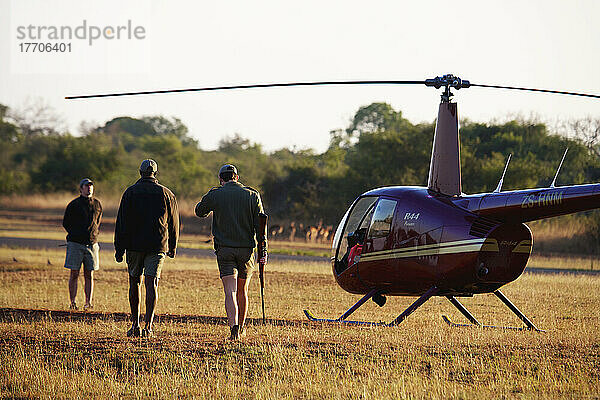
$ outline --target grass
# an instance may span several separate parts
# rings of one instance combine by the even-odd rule
[[[535,269],[550,269],[561,270],[580,271],[582,270],[587,271],[596,271],[600,270],[600,259],[596,257],[570,256],[555,256],[532,255],[529,260],[526,268],[530,270]]]
[[[342,291],[333,280],[329,263],[299,261],[269,262],[266,275],[266,310],[270,323],[261,324],[260,293],[257,277],[251,279],[248,336],[242,342],[230,343],[226,337],[222,289],[214,259],[185,257],[167,259],[160,284],[155,337],[149,340],[129,339],[124,334],[129,325],[122,317],[128,312],[126,264],[116,264],[110,246],[101,251],[101,268],[95,275],[94,312],[74,314],[73,318],[39,317],[17,314],[16,309],[67,311],[68,302],[68,271],[63,268],[64,252],[62,248],[37,250],[0,247],[0,340],[0,398],[258,398],[407,398],[459,398],[599,398],[600,390],[600,276],[561,274],[525,274],[502,290],[544,333],[448,327],[440,317],[444,313],[457,322],[464,322],[462,315],[443,298],[433,298],[396,328],[342,326],[306,322],[302,309],[309,308],[317,317],[337,317],[360,298]],[[49,202],[33,197],[30,206],[55,204],[56,209],[24,210],[10,209],[0,200],[0,236],[65,239],[60,223],[65,202],[73,196],[65,196],[65,201]],[[460,300],[484,324],[521,326],[520,322],[494,295],[481,295]],[[390,321],[416,299],[395,297],[382,308],[369,301],[352,316],[355,320]],[[550,257],[533,253],[528,268],[589,269],[597,259],[586,257]],[[272,241],[273,251],[329,254],[327,245]],[[206,246],[201,235],[182,235],[182,246]],[[101,240],[112,242],[112,233],[108,230],[101,233]],[[83,282],[81,278],[77,304],[83,304]],[[577,234],[576,227],[564,232]]]
[[[595,210],[580,213],[561,216],[543,220],[535,221],[528,223],[534,235],[534,253],[543,254],[556,254],[561,253],[580,254],[584,254],[598,258],[600,255],[600,247],[598,243],[597,236],[594,232],[598,223],[600,211]]]
[[[274,323],[260,324],[260,301],[257,278],[251,280],[249,316],[252,320],[245,341],[230,344],[225,338],[228,331],[223,318],[213,323],[158,321],[155,338],[146,340],[124,338],[127,323],[111,316],[128,311],[126,266],[115,263],[109,250],[101,252],[102,268],[96,273],[95,312],[83,321],[21,318],[2,318],[0,324],[0,397],[39,397],[210,398],[589,398],[600,396],[600,293],[600,276],[524,275],[503,290],[547,334],[446,327],[439,315],[446,314],[458,322],[462,317],[445,299],[433,298],[397,328],[365,327],[312,324],[304,321],[301,310],[307,306],[318,316],[336,317],[359,298],[336,287],[326,262],[289,262],[268,264],[266,299],[267,313]],[[0,248],[0,308],[67,309],[67,271],[62,268],[64,253],[58,249],[38,251]],[[224,316],[221,284],[213,258],[177,258],[167,261],[160,284],[159,315],[191,315]],[[461,300],[482,322],[519,326],[519,321],[491,294]],[[356,319],[390,321],[415,298],[390,298],[383,309],[370,302],[355,313]]]

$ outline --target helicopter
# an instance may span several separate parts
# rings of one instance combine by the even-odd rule
[[[600,95],[510,86],[475,84],[450,74],[420,81],[399,81],[393,80],[301,82],[227,86],[71,96],[65,99],[76,99],[170,93],[278,87],[335,85],[423,85],[443,90],[434,134],[427,186],[389,186],[370,190],[362,194],[351,204],[338,225],[332,243],[332,271],[337,284],[348,293],[364,295],[351,307],[336,319],[316,318],[310,311],[304,310],[306,317],[313,322],[331,322],[355,325],[374,325],[397,326],[429,299],[435,296],[446,297],[468,320],[470,324],[458,324],[443,316],[444,321],[452,327],[467,326],[542,331],[500,291],[501,287],[517,279],[524,271],[532,250],[533,236],[526,222],[592,209],[600,207],[600,184],[561,186],[555,184],[566,155],[566,150],[550,186],[546,188],[502,191],[503,179],[510,162],[509,157],[497,187],[493,192],[467,195],[462,192],[460,162],[460,149],[457,104],[452,99],[454,90],[477,87],[516,90],[600,98]],[[456,298],[493,293],[524,323],[525,327],[502,327],[481,324]],[[348,320],[349,316],[370,299],[382,308],[386,302],[386,296],[410,296],[418,298],[396,318],[389,323]]]

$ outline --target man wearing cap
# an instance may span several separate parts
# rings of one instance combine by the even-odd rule
[[[230,339],[235,340],[239,339],[245,335],[245,329],[244,325],[247,313],[248,287],[254,264],[254,250],[259,230],[259,214],[264,212],[260,195],[255,189],[245,186],[238,182],[239,177],[236,167],[230,164],[225,164],[219,170],[220,187],[216,187],[210,190],[195,207],[195,214],[202,218],[207,217],[209,213],[213,211],[212,231],[219,270],[225,293],[225,307],[231,334]],[[265,252],[259,261],[265,263],[267,259],[265,242]],[[237,279],[234,273],[237,269]]]
[[[179,221],[178,206],[174,194],[167,188],[159,184],[156,178],[157,171],[157,163],[151,159],[146,159],[141,163],[140,170],[141,178],[123,193],[116,221],[114,241],[116,262],[122,262],[125,251],[129,275],[129,298],[131,313],[132,325],[126,336],[139,336],[148,337],[152,336],[152,326],[156,302],[158,298],[158,286],[165,255],[174,258],[176,250],[179,232]],[[141,274],[145,276],[146,300],[145,325],[144,329],[140,331],[140,309],[139,305]]]
[[[97,242],[99,227],[102,215],[102,209],[100,201],[93,197],[94,187],[91,179],[85,178],[80,181],[79,188],[80,196],[70,202],[66,208],[63,220],[63,226],[67,232],[67,249],[64,267],[70,269],[69,287],[70,303],[70,309],[77,310],[76,299],[79,273],[82,263],[84,266],[84,284],[85,300],[84,311],[92,308],[93,286],[93,272],[99,269],[99,246]]]

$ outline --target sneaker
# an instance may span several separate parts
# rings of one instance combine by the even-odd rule
[[[238,331],[238,339],[241,339],[245,337],[246,335],[246,328],[244,326],[240,326],[239,330]]]
[[[154,336],[152,329],[144,328],[143,328],[141,332],[141,337],[149,338]]]
[[[140,327],[138,326],[132,326],[127,332],[127,337],[139,337],[140,335]]]
[[[239,333],[239,325],[235,325],[231,327],[230,328],[231,333],[229,339],[230,340],[237,340],[240,338]]]
[[[92,309],[93,309],[93,305],[89,304],[85,304],[83,308],[83,311],[88,311]]]
[[[78,311],[78,308],[75,302],[72,302],[70,305],[69,309],[72,310],[76,311],[77,309]]]

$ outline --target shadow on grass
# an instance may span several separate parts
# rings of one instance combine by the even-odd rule
[[[47,320],[62,322],[80,322],[107,321],[129,321],[130,318],[128,313],[114,312],[91,312],[54,310],[7,308],[0,308],[0,322],[25,323],[36,321]],[[217,325],[227,325],[227,317],[188,315],[159,314],[155,316],[155,322],[190,323],[197,323]],[[283,326],[298,326],[311,324],[310,321],[294,320],[284,320],[267,318],[264,323],[268,325]],[[263,325],[263,318],[250,318],[246,321],[253,325]]]

